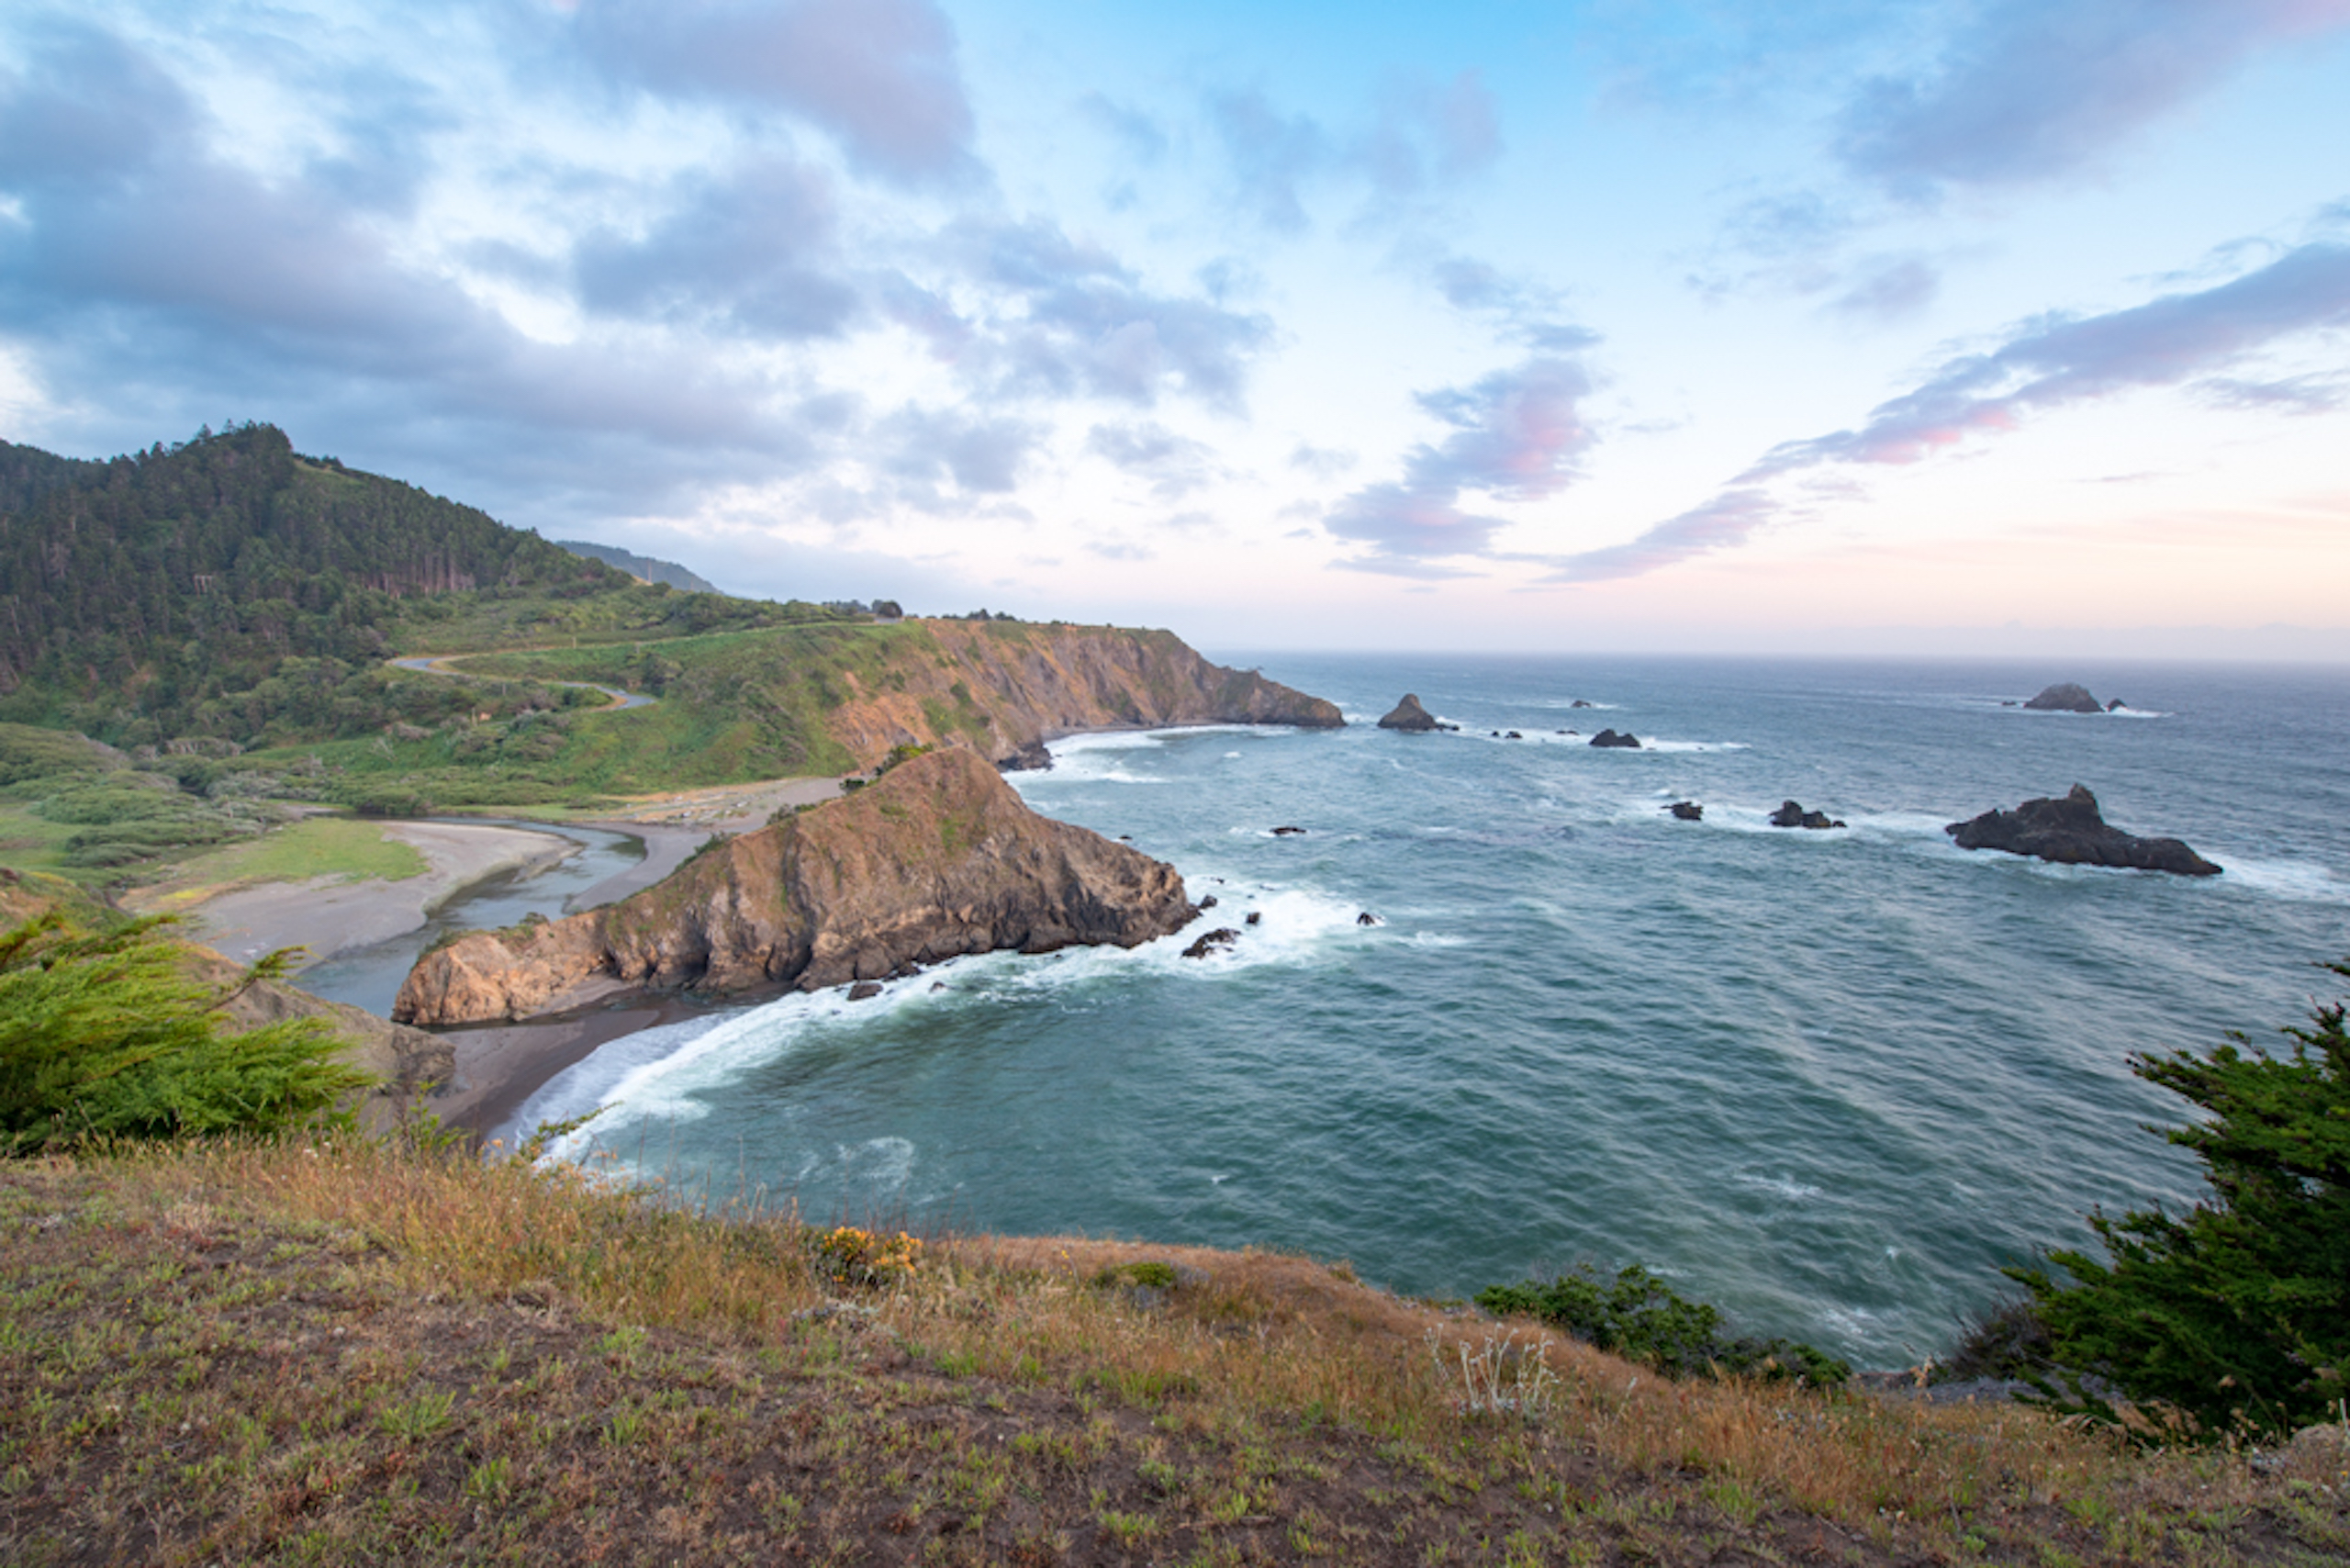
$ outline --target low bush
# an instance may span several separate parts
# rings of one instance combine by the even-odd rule
[[[1806,1343],[1731,1334],[1718,1308],[1681,1297],[1649,1271],[1634,1264],[1607,1282],[1585,1265],[1550,1281],[1489,1287],[1475,1297],[1478,1305],[1495,1315],[1529,1315],[1604,1350],[1674,1377],[1739,1375],[1773,1379],[1794,1378],[1819,1386],[1837,1386],[1851,1376],[1850,1366]]]

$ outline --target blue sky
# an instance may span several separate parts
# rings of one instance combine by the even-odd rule
[[[477,503],[510,522],[673,557],[738,590],[1167,624],[1212,645],[2350,655],[2350,0],[2040,0],[1137,6],[1070,0],[509,0],[376,6],[18,2],[0,20],[0,436],[95,456],[248,418],[283,424],[298,445]]]

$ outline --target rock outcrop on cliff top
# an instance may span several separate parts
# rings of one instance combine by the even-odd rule
[[[407,1024],[450,1024],[528,1017],[599,978],[642,989],[681,989],[720,995],[795,985],[806,991],[902,973],[918,965],[1001,948],[1039,953],[1078,944],[1130,946],[1179,929],[1195,915],[1175,868],[1090,831],[1036,815],[976,753],[946,748],[905,761],[863,790],[711,847],[661,883],[609,907],[510,932],[470,934],[420,959],[402,987],[392,1014]]]
[[[1215,666],[1169,632],[1043,623],[933,620],[908,623],[900,639],[923,656],[899,654],[866,671],[849,666],[840,672],[845,700],[825,716],[825,729],[864,767],[875,766],[901,744],[969,745],[1007,769],[1048,766],[1045,743],[1074,734],[1216,723],[1275,724],[1333,729],[1346,722],[1337,705],[1270,680],[1259,672]]]
[[[2027,800],[2013,811],[1990,811],[1964,823],[1948,824],[1945,830],[1963,849],[1990,848],[2059,863],[2145,869],[2193,876],[2219,875],[2223,870],[2176,838],[2140,838],[2105,823],[2093,793],[2076,782],[2064,799]]]

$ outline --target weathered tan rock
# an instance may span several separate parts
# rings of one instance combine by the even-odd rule
[[[941,750],[907,761],[862,791],[710,848],[661,883],[613,905],[532,928],[466,935],[420,960],[403,986],[392,1014],[405,1023],[446,1024],[525,1017],[599,974],[644,989],[732,993],[791,984],[809,990],[899,973],[915,965],[1002,948],[1037,953],[1074,945],[1133,946],[1180,928],[1195,914],[1174,868],[1085,829],[1036,816],[983,759],[968,750]]]
[[[1217,666],[1169,632],[1028,622],[939,621],[913,622],[936,647],[930,658],[896,658],[870,674],[844,670],[849,699],[825,717],[826,729],[865,767],[879,762],[897,745],[969,745],[1003,767],[1045,767],[1045,743],[1076,733],[1215,723],[1258,723],[1342,728],[1345,718],[1335,704],[1269,680],[1259,672]]]
[[[453,1077],[455,1057],[451,1043],[423,1030],[391,1022],[351,1004],[330,1002],[278,981],[260,980],[231,994],[219,1010],[238,1028],[254,1028],[293,1018],[320,1018],[345,1043],[344,1060],[379,1081],[379,1093],[398,1098],[413,1097]],[[209,987],[229,993],[246,971],[240,965],[209,948],[191,944],[187,948],[189,971]]]

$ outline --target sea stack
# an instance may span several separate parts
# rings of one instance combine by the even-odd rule
[[[2030,799],[2012,811],[1990,811],[1966,822],[1948,824],[1945,829],[1961,849],[1989,848],[2058,863],[2153,870],[2189,876],[2217,876],[2223,870],[2176,838],[2140,838],[2105,823],[2092,791],[2076,782],[2064,799]]]
[[[2076,683],[2063,682],[2048,686],[2022,704],[2026,710],[2086,713],[2101,713],[2108,711],[2086,688]]]
[[[1605,728],[1587,743],[1592,747],[1641,749],[1641,744],[1635,735],[1628,733],[1619,733],[1611,728]]]
[[[1407,692],[1394,708],[1378,722],[1378,728],[1411,733],[1425,733],[1438,729],[1438,721],[1426,710],[1416,694]]]
[[[1074,945],[1135,946],[1181,928],[1195,913],[1174,868],[1086,830],[1033,813],[990,764],[969,749],[946,748],[905,761],[860,791],[716,846],[657,885],[605,908],[513,931],[471,933],[420,959],[403,985],[392,1013],[402,1023],[444,1025],[520,1018],[584,1000],[592,981],[642,991],[688,989],[714,997],[794,986],[802,991],[882,979],[957,956],[1009,948],[1035,954]]]

